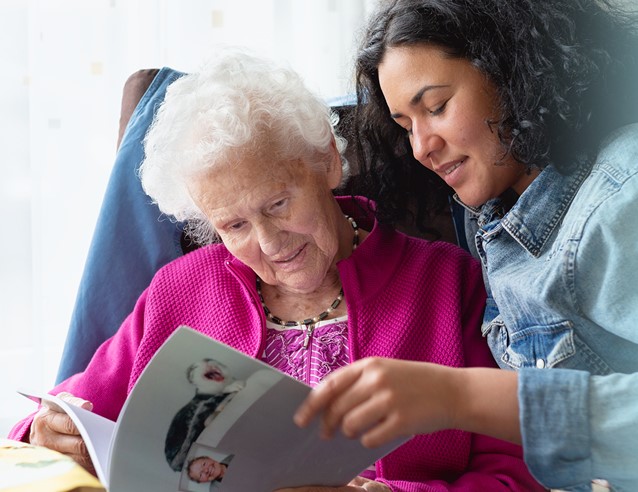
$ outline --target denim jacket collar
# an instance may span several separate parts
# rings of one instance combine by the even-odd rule
[[[565,175],[560,173],[551,165],[547,166],[522,194],[509,212],[504,213],[500,198],[491,199],[480,207],[472,207],[464,204],[455,193],[454,199],[464,207],[475,218],[480,229],[479,233],[485,239],[490,236],[499,234],[503,230],[510,234],[522,247],[535,257],[539,256],[552,233],[563,217],[582,183],[591,171],[591,165],[583,163],[573,173]]]

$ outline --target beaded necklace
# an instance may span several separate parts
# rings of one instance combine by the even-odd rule
[[[289,327],[305,325],[312,325],[327,318],[329,314],[337,308],[343,299],[343,288],[341,288],[337,297],[326,310],[314,317],[305,319],[300,321],[285,321],[276,316],[274,316],[266,305],[261,290],[261,280],[258,275],[256,278],[256,286],[258,295],[264,311],[268,320],[285,327]],[[359,238],[358,225],[352,217],[345,215],[354,230],[353,243],[353,251],[356,249],[359,243]]]

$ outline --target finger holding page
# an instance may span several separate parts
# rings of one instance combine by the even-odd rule
[[[300,408],[295,419],[298,425],[305,426],[320,413],[322,437],[331,438],[339,427],[345,436],[355,438],[379,426],[390,417],[388,403],[393,397],[396,382],[392,376],[392,361],[385,359],[372,357],[358,361],[333,373],[314,389]],[[378,445],[393,439],[394,435]],[[365,446],[371,446],[362,439]]]
[[[358,487],[367,492],[391,492],[391,489],[386,485],[376,481],[359,476],[352,480],[349,485],[354,487]]]
[[[70,393],[66,392],[61,392],[57,394],[57,397],[70,404],[77,406],[86,410],[92,411],[94,405],[90,401],[77,397]]]
[[[386,485],[379,482],[358,476],[350,482],[347,486],[339,487],[327,487],[315,486],[280,489],[274,492],[391,492],[391,489]]]
[[[399,437],[451,428],[454,405],[454,386],[451,369],[433,364],[380,358],[368,358],[355,362],[350,366],[335,372],[320,385],[312,391],[295,416],[297,424],[306,425],[321,412],[322,433],[328,437],[340,426],[347,437],[360,436],[362,444],[367,447],[376,447]]]
[[[343,413],[356,404],[354,395],[348,391],[362,375],[361,361],[356,361],[350,365],[339,369],[330,374],[317,386],[312,390],[294,415],[294,422],[301,427],[306,427],[321,414],[322,426],[322,435],[327,438],[331,437],[340,424]]]
[[[41,408],[35,416],[31,428],[29,439],[30,443],[48,448],[62,453],[69,456],[91,473],[95,473],[86,445],[77,427],[71,418],[53,403],[43,400]],[[68,403],[88,410],[92,409],[92,403],[67,393],[59,393],[58,397]]]

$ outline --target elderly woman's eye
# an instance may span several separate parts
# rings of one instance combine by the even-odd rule
[[[286,198],[279,200],[276,202],[272,204],[271,209],[274,210],[281,208],[287,203],[288,199]]]
[[[243,221],[238,221],[240,222],[235,222],[230,224],[228,227],[229,230],[234,231],[240,230],[245,224],[247,222]]]

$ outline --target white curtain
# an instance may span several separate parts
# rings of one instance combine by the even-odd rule
[[[0,436],[4,436],[12,423],[35,407],[14,392],[19,388],[45,391],[53,384],[82,269],[110,170],[114,159],[122,87],[127,77],[137,69],[167,66],[184,71],[195,70],[217,43],[249,46],[256,51],[287,62],[304,76],[309,86],[326,99],[352,91],[351,74],[357,36],[375,0],[0,0],[0,58],[2,65],[0,84],[0,205],[4,217],[0,245]]]

